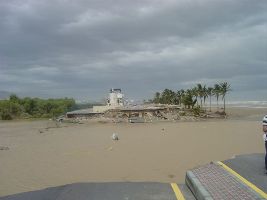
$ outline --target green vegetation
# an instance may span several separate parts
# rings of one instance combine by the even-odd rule
[[[17,119],[34,118],[47,118],[56,117],[61,115],[70,110],[75,106],[75,102],[72,98],[50,99],[31,98],[27,97],[23,98],[20,98],[14,94],[12,94],[9,99],[10,100],[0,100],[0,119],[5,120]]]
[[[187,108],[192,109],[196,114],[203,110],[206,104],[207,97],[208,99],[209,97],[210,109],[211,112],[211,100],[212,96],[215,96],[217,103],[217,109],[219,109],[218,101],[221,96],[224,103],[224,108],[223,112],[225,113],[225,100],[226,95],[231,89],[230,90],[230,85],[226,82],[221,82],[223,83],[216,84],[212,87],[206,87],[206,85],[197,84],[195,87],[186,90],[182,89],[175,92],[169,89],[165,89],[162,93],[158,92],[156,92],[153,100],[151,101],[154,103],[169,104],[178,105],[182,105]]]

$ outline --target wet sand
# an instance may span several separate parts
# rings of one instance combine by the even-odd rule
[[[0,151],[0,196],[41,189],[49,187],[78,182],[140,181],[167,182],[183,183],[186,170],[212,161],[228,159],[238,154],[263,153],[264,149],[262,138],[262,133],[260,121],[263,113],[267,113],[267,109],[232,109],[229,119],[223,120],[215,120],[196,122],[175,122],[136,124],[101,124],[97,123],[77,124],[62,124],[58,128],[52,121],[34,121],[0,122],[0,145],[10,149]],[[120,140],[116,142],[111,139],[112,133],[117,133]]]

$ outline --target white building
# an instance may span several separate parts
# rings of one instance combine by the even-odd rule
[[[124,96],[121,91],[121,89],[112,89],[114,88],[110,89],[109,97],[107,101],[107,105],[109,106],[113,106],[117,107],[120,106],[124,106],[124,102],[123,98]]]
[[[115,89],[111,88],[110,91],[109,96],[107,100],[107,105],[103,106],[94,106],[93,108],[93,112],[97,113],[101,113],[106,111],[110,109],[114,109],[119,107],[123,107],[124,105],[124,96],[120,89]]]

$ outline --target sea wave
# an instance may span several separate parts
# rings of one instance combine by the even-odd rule
[[[226,103],[229,106],[234,107],[238,107],[253,108],[267,108],[267,101],[230,101]]]

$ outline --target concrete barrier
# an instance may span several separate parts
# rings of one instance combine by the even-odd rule
[[[213,200],[213,199],[206,189],[204,187],[199,181],[195,175],[194,175],[192,171],[187,171],[186,174],[185,182],[187,186],[191,191],[197,200]]]

